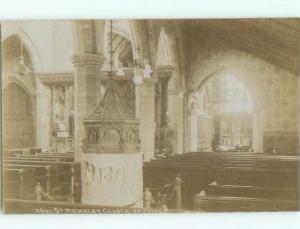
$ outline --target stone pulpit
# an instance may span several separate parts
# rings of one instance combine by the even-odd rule
[[[135,116],[134,111],[127,105],[127,101],[119,95],[118,82],[113,79],[108,79],[105,93],[95,110],[92,112],[84,122],[86,134],[86,137],[83,142],[84,152],[88,153],[105,154],[117,154],[121,153],[123,154],[136,153],[140,151],[139,127],[139,123]]]
[[[139,126],[139,122],[135,117],[135,112],[128,106],[128,102],[124,97],[120,96],[118,81],[110,77],[107,81],[105,92],[103,96],[94,110],[84,121],[85,135],[82,146],[83,151],[82,178],[82,202],[88,204],[106,205],[123,207],[128,206],[139,206],[142,202],[142,155],[140,151]]]

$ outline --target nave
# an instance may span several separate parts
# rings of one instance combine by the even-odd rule
[[[4,211],[11,213],[55,213],[56,206],[61,209],[60,213],[75,213],[152,212],[165,212],[276,211],[298,211],[299,200],[298,193],[300,103],[299,98],[300,85],[299,68],[299,19],[287,19],[171,20],[73,20],[51,21],[1,21],[3,120],[3,135],[2,158]]]

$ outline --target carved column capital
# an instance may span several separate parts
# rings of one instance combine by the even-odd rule
[[[170,79],[172,76],[173,70],[174,72],[175,67],[171,65],[164,65],[162,66],[156,66],[155,69],[154,74],[155,72],[155,77],[158,79]]]
[[[71,58],[71,60],[75,67],[84,66],[90,66],[99,67],[101,68],[105,60],[105,58],[103,55],[97,54],[83,53],[81,54],[74,54]]]
[[[157,81],[154,77],[154,79],[152,78],[150,79],[144,79],[144,84],[151,85],[152,83],[154,86]]]

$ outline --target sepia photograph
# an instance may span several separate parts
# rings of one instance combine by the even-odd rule
[[[170,19],[84,19],[46,20],[1,20],[2,111],[2,158],[1,165],[2,211],[6,214],[121,214],[231,212],[284,212],[299,211],[300,111],[300,18]]]

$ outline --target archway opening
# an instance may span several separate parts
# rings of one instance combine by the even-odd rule
[[[249,92],[244,84],[235,76],[229,73],[225,73],[211,78],[201,87],[195,92],[193,98],[195,104],[194,107],[194,121],[196,125],[192,125],[195,133],[194,145],[197,151],[218,151],[222,152],[231,151],[253,151],[253,103]]]
[[[104,38],[105,36],[104,43],[104,56],[107,57],[103,67],[109,67],[110,63],[111,55],[113,60],[113,68],[116,69],[120,68],[121,66],[125,68],[133,67],[134,63],[133,42],[133,37],[130,26],[130,22],[127,20],[106,20],[105,23]],[[111,32],[111,22],[112,24],[112,35]]]
[[[3,144],[4,148],[17,149],[34,147],[35,141],[35,132],[34,128],[35,118],[34,110],[35,105],[33,100],[32,100],[30,87],[34,87],[35,83],[35,80],[32,74],[33,66],[29,52],[25,46],[23,41],[16,35],[12,35],[3,41],[3,56],[5,56],[3,63],[3,81],[4,85],[3,98]]]
[[[157,73],[157,81],[155,85],[155,121],[156,125],[155,132],[155,157],[158,157],[170,155],[174,153],[176,141],[175,138],[175,131],[171,127],[172,115],[177,115],[172,112],[171,103],[174,99],[172,95],[169,94],[170,87],[172,82],[172,76],[173,66],[171,66],[170,53],[170,48],[168,44],[168,40],[165,32],[163,26],[159,33],[157,45],[157,50],[156,54],[155,65]]]
[[[33,64],[30,57],[30,54],[27,48],[22,40],[16,35],[12,35],[3,41],[3,48],[2,52],[4,57],[2,61],[3,67],[3,75],[4,77],[8,77],[10,75],[14,75],[16,74],[18,69],[17,68],[21,61],[22,61],[25,67],[31,69],[33,68]]]

